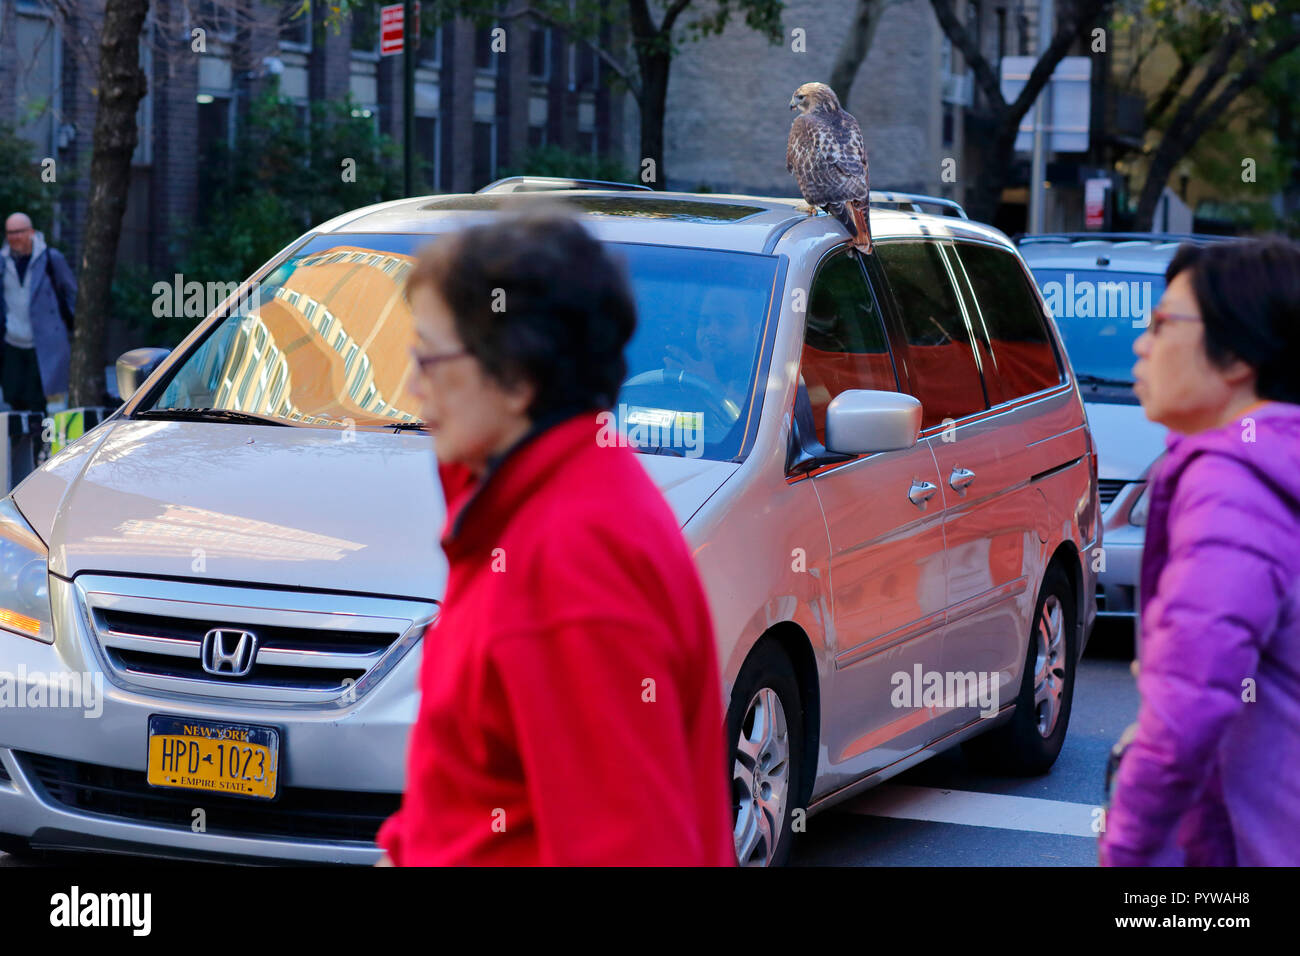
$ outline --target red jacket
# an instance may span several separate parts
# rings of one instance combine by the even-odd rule
[[[443,544],[451,567],[443,609],[424,637],[420,678],[421,702],[409,745],[407,787],[401,809],[383,825],[377,840],[397,865],[483,864],[734,865],[720,686],[708,604],[676,519],[629,449],[599,445],[595,415],[588,412],[546,430],[514,449],[480,485],[459,465],[440,468],[448,505]]]

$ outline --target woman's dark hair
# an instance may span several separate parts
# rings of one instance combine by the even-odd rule
[[[1237,357],[1257,371],[1256,392],[1261,398],[1300,404],[1300,263],[1300,245],[1281,236],[1201,245],[1181,244],[1166,270],[1167,283],[1184,270],[1190,270],[1190,280],[1204,322],[1206,351],[1211,361],[1222,368]]]
[[[535,397],[527,412],[534,421],[551,413],[611,408],[627,373],[624,349],[636,327],[636,307],[624,271],[614,257],[572,216],[546,203],[522,213],[508,214],[489,224],[471,227],[438,240],[423,250],[407,284],[407,295],[426,282],[449,306],[460,340],[494,380],[507,387],[525,381],[535,386]]]

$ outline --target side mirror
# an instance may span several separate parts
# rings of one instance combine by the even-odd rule
[[[911,448],[916,444],[922,420],[922,405],[915,397],[896,392],[869,390],[848,390],[837,395],[827,406],[825,423],[826,445],[830,452],[853,455],[869,454]]]
[[[140,386],[170,353],[169,349],[146,347],[131,350],[122,354],[116,361],[116,379],[120,398],[124,402],[130,399]]]

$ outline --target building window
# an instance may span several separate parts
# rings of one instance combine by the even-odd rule
[[[499,54],[493,50],[493,31],[498,26],[494,24],[492,27],[476,28],[475,33],[475,49],[476,67],[479,72],[493,74],[497,73]]]
[[[415,120],[416,150],[421,161],[417,179],[431,192],[437,192],[440,180],[440,171],[438,162],[439,152],[438,144],[439,128],[438,117],[417,116]]]
[[[379,5],[373,0],[366,0],[356,6],[352,15],[351,32],[351,49],[355,52],[362,53],[377,54],[379,45]]]
[[[422,6],[422,20],[420,45],[417,58],[417,62],[424,66],[431,68],[438,68],[441,64],[441,57],[443,38],[443,32],[440,26],[430,28],[429,18],[436,12],[430,9],[426,14]]]
[[[585,42],[575,42],[569,47],[570,83],[570,89],[594,89],[598,76],[598,57],[593,48]]]
[[[200,159],[200,173],[202,173],[206,159],[213,155],[219,148],[230,148],[233,144],[233,101],[229,95],[200,93],[197,97],[198,129],[198,155]]]
[[[945,102],[942,107],[942,142],[945,147],[953,146],[955,137],[955,127],[953,106],[949,103]]]
[[[35,145],[34,150],[43,156],[55,156],[58,145],[57,117],[60,100],[58,75],[62,40],[54,20],[43,8],[18,7],[14,43],[22,53],[23,67],[15,70],[10,79],[14,86],[20,135]],[[0,215],[9,215],[6,209]]]
[[[472,169],[473,173],[473,188],[477,189],[491,182],[495,174],[497,157],[496,122],[475,121],[474,125]]]
[[[284,48],[309,52],[311,48],[311,7],[298,0],[284,0],[280,6],[280,21],[279,32],[280,46]]]
[[[204,28],[211,37],[215,37],[227,42],[232,42],[236,35],[236,12],[229,4],[212,0],[200,0],[196,9],[196,26]]]
[[[530,75],[533,79],[545,81],[550,77],[551,31],[547,28],[534,25],[530,31],[530,46],[529,51]]]

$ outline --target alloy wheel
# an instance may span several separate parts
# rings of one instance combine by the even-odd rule
[[[737,859],[741,866],[762,866],[771,863],[784,824],[790,790],[790,743],[785,712],[779,695],[769,687],[760,687],[749,701],[736,744],[733,772],[733,800],[736,805],[734,836]]]
[[[1052,734],[1061,713],[1066,671],[1065,615],[1062,603],[1057,595],[1049,594],[1046,598],[1037,622],[1036,635],[1036,655],[1034,677],[1034,705],[1039,733],[1045,738]]]

